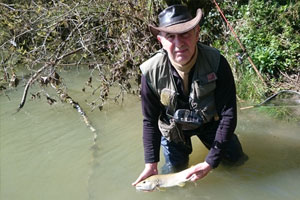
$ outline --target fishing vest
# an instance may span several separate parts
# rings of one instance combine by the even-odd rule
[[[191,83],[189,98],[189,110],[184,110],[179,117],[182,118],[189,117],[193,112],[192,118],[199,116],[199,124],[209,122],[217,118],[217,113],[215,103],[214,93],[216,86],[216,82],[217,78],[216,73],[217,72],[220,60],[220,55],[219,51],[211,47],[199,43],[197,44],[198,52],[198,56],[194,67],[194,71]],[[166,113],[162,113],[159,120],[159,128],[164,127],[173,126],[181,132],[182,128],[187,130],[196,128],[200,126],[184,126],[189,123],[181,123],[184,125],[177,127],[178,123],[174,121],[174,114],[177,115],[181,110],[177,108],[177,99],[178,93],[174,79],[171,70],[171,65],[168,59],[167,53],[163,50],[159,50],[148,60],[141,65],[140,68],[148,84],[160,100],[161,104],[165,106]],[[166,121],[165,117],[166,115],[168,118]],[[164,116],[162,120],[161,116]]]

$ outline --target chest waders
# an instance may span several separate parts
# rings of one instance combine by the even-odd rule
[[[214,120],[218,120],[215,103],[214,93],[216,86],[216,82],[217,78],[216,73],[218,69],[220,59],[220,55],[219,51],[211,47],[199,43],[197,44],[198,52],[198,56],[195,64],[194,69],[189,96],[189,109],[177,109],[178,93],[167,55],[165,51],[161,50],[156,53],[153,57],[141,65],[142,72],[151,88],[160,100],[161,104],[165,107],[165,112],[159,116],[158,125],[162,135],[169,141],[177,143],[181,142],[185,143],[183,131],[188,130],[194,130],[198,128],[203,124]]]

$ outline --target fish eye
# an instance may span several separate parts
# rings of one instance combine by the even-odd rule
[[[146,183],[146,181],[141,182],[144,183]]]

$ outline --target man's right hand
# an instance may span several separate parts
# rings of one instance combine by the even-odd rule
[[[156,175],[158,174],[157,165],[157,163],[147,163],[146,162],[145,167],[143,171],[140,175],[136,180],[136,181],[132,183],[132,186],[136,186],[136,184],[145,179],[149,177],[149,176]]]

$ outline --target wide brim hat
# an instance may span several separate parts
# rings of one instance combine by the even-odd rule
[[[151,33],[155,36],[156,36],[160,33],[158,32],[163,32],[175,34],[180,34],[188,31],[193,29],[196,25],[198,25],[203,15],[202,14],[202,10],[199,8],[197,9],[196,16],[193,18],[189,11],[187,7],[182,5],[172,5],[174,6],[170,6],[162,11],[158,16],[159,24],[159,26],[150,25],[148,26]]]

